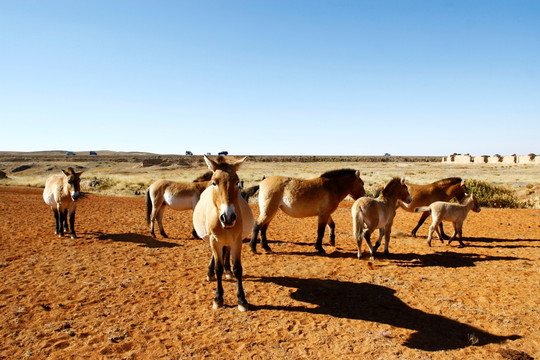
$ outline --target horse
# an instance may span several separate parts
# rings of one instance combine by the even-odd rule
[[[269,224],[279,209],[293,217],[305,217],[318,216],[318,222],[317,237],[315,247],[320,254],[326,253],[322,246],[322,241],[327,225],[330,229],[330,245],[335,246],[335,224],[331,216],[343,199],[349,194],[355,200],[365,195],[364,184],[360,176],[360,171],[351,169],[341,169],[327,172],[316,178],[307,180],[280,176],[272,176],[265,179],[260,183],[258,200],[260,211],[260,215],[254,225],[250,244],[252,253],[256,253],[257,236],[260,230],[261,238],[261,245],[265,251],[270,252],[271,250],[267,242],[266,234]]]
[[[357,255],[360,260],[362,254],[361,251],[362,237],[364,237],[369,248],[371,256],[370,261],[372,264],[374,260],[374,254],[380,245],[383,236],[385,236],[385,255],[389,254],[388,246],[393,222],[396,212],[396,206],[398,200],[408,203],[412,200],[404,179],[396,178],[390,180],[386,185],[378,198],[372,198],[364,197],[355,201],[351,209],[353,226],[353,234],[357,243],[358,251]],[[379,229],[379,237],[374,247],[371,244],[370,237],[375,229]]]
[[[239,167],[245,161],[246,157],[232,163],[227,163],[223,157],[218,157],[216,162],[205,156],[204,160],[212,172],[211,185],[203,191],[193,213],[193,226],[199,237],[209,241],[212,252],[212,258],[208,267],[208,278],[213,277],[214,271],[217,283],[216,294],[212,308],[217,309],[223,307],[223,295],[222,278],[224,270],[224,261],[230,254],[233,265],[233,272],[237,282],[238,310],[247,312],[248,306],[242,284],[243,269],[241,262],[241,248],[244,237],[250,233],[253,226],[253,215],[247,202],[241,197],[239,189],[239,179],[237,173]]]
[[[459,247],[464,247],[465,245],[462,241],[462,231],[463,223],[468,214],[469,211],[480,212],[481,208],[473,194],[467,194],[460,204],[438,201],[433,203],[426,207],[418,207],[413,211],[427,213],[432,215],[432,223],[429,229],[427,241],[427,245],[431,246],[431,240],[434,229],[436,230],[440,241],[443,242],[443,239],[439,230],[438,225],[444,220],[453,222],[454,232],[448,243],[448,245],[458,236]]]
[[[43,193],[43,198],[46,204],[50,206],[54,214],[55,222],[55,234],[62,238],[65,232],[70,231],[71,237],[73,239],[77,238],[74,227],[75,219],[76,202],[81,197],[80,184],[80,177],[83,172],[76,173],[70,166],[67,171],[61,170],[63,174],[52,175],[46,180],[46,184]],[[69,227],[68,224],[68,211],[69,213]]]
[[[209,186],[212,174],[210,171],[200,176],[191,183],[185,182],[177,182],[166,180],[158,180],[151,184],[146,193],[147,217],[147,223],[150,227],[151,236],[154,238],[156,237],[154,230],[154,220],[157,220],[160,232],[164,238],[169,238],[163,227],[162,221],[163,215],[166,205],[175,210],[185,210],[194,209],[199,199],[202,192]],[[194,238],[198,238],[194,229],[192,233]]]
[[[403,203],[399,203],[401,208],[409,212],[414,212],[414,209],[418,207],[427,206],[436,201],[449,201],[455,197],[458,201],[462,201],[468,191],[467,190],[462,179],[458,177],[449,177],[429,184],[423,185],[408,183],[407,184],[410,194],[412,198],[412,202],[408,205],[404,205]],[[418,230],[425,221],[429,215],[429,212],[423,212],[418,223],[411,233],[414,238]],[[444,232],[442,222],[439,228],[444,239],[449,238]]]

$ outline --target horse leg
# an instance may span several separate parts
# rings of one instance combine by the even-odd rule
[[[260,233],[261,233],[261,245],[263,249],[267,252],[272,252],[272,251],[268,244],[267,239],[267,230],[269,226],[269,223],[266,223],[266,224],[262,226]]]
[[[385,233],[385,229],[384,227],[379,229],[379,237],[374,246],[373,247],[373,251],[376,252],[381,244],[382,239]]]
[[[223,293],[222,278],[224,270],[223,261],[223,248],[219,248],[215,243],[212,244],[213,250],[213,256],[215,261],[215,265],[216,283],[217,281],[215,300],[214,298],[213,307],[215,309],[220,309],[223,305]]]
[[[58,210],[52,209],[54,215],[55,221],[55,234],[58,235],[60,234],[59,226],[60,222],[59,214]]]
[[[385,239],[385,248],[384,252],[387,257],[389,254],[389,242],[391,233],[392,223],[386,226],[384,233]]]
[[[205,280],[210,281],[211,281],[215,279],[216,276],[215,271],[215,258],[213,254],[212,253],[211,259],[208,266],[207,279]]]
[[[64,231],[65,233],[69,232],[68,219],[68,209],[65,209],[64,212],[64,225],[63,223]]]
[[[335,246],[335,224],[331,216],[330,216],[327,224],[329,228],[330,234],[330,240],[329,242],[331,246]]]
[[[238,310],[244,312],[248,310],[248,303],[245,297],[245,295],[242,282],[243,270],[241,262],[241,244],[242,238],[235,244],[233,244],[232,252],[233,266],[233,270],[237,283]]]
[[[198,235],[195,229],[193,227],[192,234],[193,238],[196,239],[201,239]]]
[[[374,261],[374,254],[375,252],[370,240],[372,230],[367,229],[364,233],[364,238],[368,246],[370,253],[370,260],[369,260],[372,264]]]
[[[57,210],[58,214],[59,220],[57,224],[58,233],[57,233],[59,237],[62,237],[64,234],[64,221],[65,223],[64,215],[64,211],[62,211],[59,209]]]
[[[223,258],[224,268],[225,278],[227,279],[231,279],[232,277],[231,266],[231,262],[230,260],[231,256],[231,252],[230,248],[226,248],[225,246],[223,253]]]
[[[428,232],[427,243],[429,247],[431,247],[431,243],[432,235],[438,225],[436,222],[435,218],[434,220],[430,226]]]
[[[443,224],[443,222],[441,222],[439,226],[440,230],[440,235],[439,235],[442,242],[443,238],[445,240],[449,239],[449,236],[444,233]]]
[[[317,236],[316,243],[315,247],[319,254],[325,254],[325,251],[322,246],[322,240],[324,236],[325,230],[327,223],[327,221],[323,221],[319,218],[318,226],[317,231]]]
[[[157,214],[157,222],[160,230],[160,234],[165,238],[168,238],[168,236],[165,232],[164,228],[163,227],[162,220],[165,208],[166,207],[162,205],[159,210]]]
[[[75,221],[75,206],[69,213],[69,219],[70,227],[71,231],[70,232],[72,240],[77,238],[75,231],[74,225]],[[67,221],[67,215],[66,217],[66,223]]]
[[[414,237],[416,237],[416,234],[418,230],[428,217],[429,217],[430,213],[431,212],[423,212],[419,221],[415,228],[412,230],[411,235]]]

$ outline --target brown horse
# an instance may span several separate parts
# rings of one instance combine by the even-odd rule
[[[436,201],[449,201],[455,197],[459,202],[466,196],[467,190],[462,179],[458,177],[450,177],[425,185],[420,185],[408,183],[407,184],[410,194],[412,198],[412,202],[408,205],[399,204],[401,208],[409,212],[414,212],[414,209],[418,207],[427,206]],[[429,215],[429,212],[423,212],[418,223],[411,233],[415,237],[418,230],[425,221]],[[441,234],[445,240],[449,237],[444,232],[441,222],[440,227]]]
[[[66,171],[62,170],[63,175],[52,175],[47,179],[43,194],[43,198],[46,204],[50,206],[54,214],[55,220],[55,234],[61,237],[66,232],[70,230],[71,238],[75,240],[76,236],[74,227],[75,219],[76,201],[81,197],[80,186],[80,177],[82,172],[77,173],[71,167]],[[69,227],[68,224],[68,211],[69,213]]]
[[[204,156],[205,161],[212,172],[211,185],[203,191],[199,201],[195,207],[193,217],[193,224],[198,236],[205,240],[209,240],[212,251],[212,258],[209,266],[209,278],[213,276],[210,271],[214,271],[214,263],[217,283],[216,297],[213,304],[214,310],[223,306],[223,295],[222,278],[224,270],[224,260],[229,253],[232,259],[233,271],[237,281],[238,310],[246,311],[248,307],[242,284],[241,248],[243,239],[251,230],[253,226],[253,215],[247,202],[240,196],[239,185],[239,179],[236,173],[241,164],[245,161],[246,157],[233,163],[228,163],[220,156],[216,162]]]
[[[396,212],[396,205],[398,200],[408,203],[412,201],[404,179],[394,178],[387,183],[387,184],[378,198],[370,198],[364,197],[356,200],[351,209],[353,224],[353,234],[357,243],[358,251],[357,255],[360,260],[362,254],[361,249],[362,237],[364,237],[369,248],[371,256],[370,259],[372,263],[374,259],[374,254],[380,245],[383,235],[385,236],[385,254],[389,254],[388,246],[393,222]],[[371,244],[370,237],[375,229],[379,229],[379,237],[374,247]]]
[[[200,176],[193,183],[181,182],[177,182],[166,180],[158,180],[149,187],[146,193],[147,217],[147,222],[150,227],[152,237],[156,237],[154,230],[154,220],[157,220],[161,235],[165,238],[169,238],[164,230],[162,222],[163,215],[166,205],[175,210],[185,210],[194,209],[199,199],[202,192],[209,186],[212,173],[208,172]],[[192,230],[192,235],[197,238],[196,230]]]
[[[269,224],[279,209],[283,210],[288,215],[294,217],[305,217],[318,216],[317,238],[315,248],[320,253],[325,253],[321,244],[327,224],[330,229],[330,244],[335,246],[335,224],[331,217],[341,201],[349,194],[355,200],[365,195],[363,184],[359,171],[351,169],[341,169],[327,172],[316,178],[307,180],[278,176],[272,176],[263,180],[260,184],[258,201],[260,209],[260,215],[255,223],[250,244],[252,252],[256,253],[257,236],[260,230],[261,236],[261,245],[265,251],[272,251],[268,245],[266,234]]]

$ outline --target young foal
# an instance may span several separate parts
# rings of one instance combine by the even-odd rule
[[[351,209],[353,221],[353,235],[357,242],[358,252],[357,256],[360,260],[362,254],[361,251],[362,237],[364,237],[369,248],[371,256],[369,261],[374,262],[374,254],[380,245],[383,235],[385,236],[385,254],[389,253],[388,246],[393,222],[396,212],[396,204],[399,199],[406,203],[410,203],[411,199],[406,185],[403,179],[393,178],[385,187],[377,199],[364,197],[356,200]],[[374,247],[371,244],[370,237],[375,229],[379,229],[379,237]],[[367,225],[367,229],[363,228]]]
[[[217,283],[216,297],[213,304],[214,310],[223,306],[223,296],[222,277],[224,269],[224,258],[227,253],[231,254],[233,266],[233,272],[237,281],[238,310],[246,311],[248,307],[242,284],[241,248],[243,239],[251,231],[253,224],[253,215],[247,202],[241,197],[238,185],[239,179],[236,173],[241,164],[245,161],[246,157],[231,164],[223,161],[217,162],[205,157],[204,158],[209,168],[213,173],[210,186],[204,190],[194,210],[193,219],[193,225],[199,237],[209,240],[213,255],[208,269],[215,265],[215,272]]]
[[[454,228],[454,232],[448,243],[449,244],[459,235],[458,240],[461,248],[466,245],[462,242],[462,231],[463,223],[470,210],[477,212],[480,212],[481,209],[476,199],[473,194],[467,195],[460,204],[450,203],[441,201],[432,203],[432,204],[426,207],[419,207],[415,208],[415,212],[431,213],[432,217],[432,223],[429,229],[427,241],[428,245],[431,246],[431,240],[433,232],[435,229],[441,242],[443,242],[443,238],[439,230],[438,225],[444,220],[453,222]]]
[[[46,204],[50,206],[54,214],[55,220],[55,233],[60,237],[64,235],[64,231],[70,231],[72,240],[76,238],[74,226],[75,218],[76,202],[80,196],[80,176],[82,172],[77,173],[71,167],[66,171],[62,170],[63,175],[52,175],[47,180],[43,194],[43,198]],[[68,210],[69,212],[69,227],[68,224]]]
[[[147,222],[150,226],[151,236],[155,238],[154,225],[154,221],[157,220],[160,232],[164,238],[168,238],[163,227],[162,221],[163,215],[166,205],[175,210],[185,210],[194,209],[199,199],[202,192],[209,186],[212,173],[208,172],[209,173],[201,176],[191,183],[183,182],[177,182],[166,180],[158,180],[149,187],[146,194],[147,214]],[[196,230],[192,230],[192,235],[197,238]]]
[[[272,251],[267,243],[266,232],[269,224],[279,209],[293,217],[305,217],[318,216],[317,238],[315,248],[320,253],[325,253],[322,243],[326,225],[330,228],[330,244],[335,245],[335,224],[330,215],[335,211],[339,204],[347,195],[351,195],[355,200],[365,195],[362,179],[358,170],[348,169],[342,169],[327,172],[316,178],[308,180],[279,176],[272,176],[265,179],[259,184],[259,202],[260,214],[254,226],[250,244],[252,252],[256,253],[257,236],[260,230],[261,236],[261,246],[267,251]]]
[[[414,212],[414,209],[418,207],[427,206],[436,201],[449,201],[455,197],[459,202],[465,197],[467,190],[462,179],[458,177],[450,177],[428,184],[422,185],[407,183],[408,189],[412,199],[411,203],[406,206],[400,203],[401,208],[409,212]],[[414,238],[418,230],[430,214],[426,212],[422,214],[422,215],[414,229],[410,232]],[[448,238],[444,232],[443,227],[441,222],[440,229],[443,238]]]

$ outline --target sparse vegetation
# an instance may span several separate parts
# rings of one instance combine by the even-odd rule
[[[512,190],[503,187],[490,184],[486,182],[472,179],[468,179],[465,183],[467,187],[476,197],[480,205],[484,207],[501,208],[525,208],[527,204],[519,201]]]

